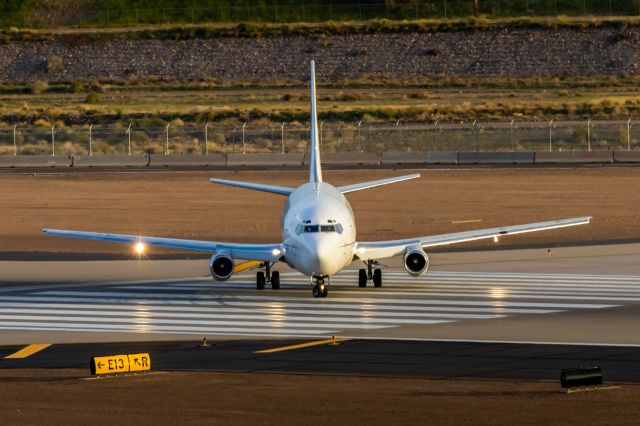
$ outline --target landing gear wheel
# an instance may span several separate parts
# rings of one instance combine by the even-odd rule
[[[315,285],[313,288],[312,293],[313,297],[326,297],[328,293],[328,289],[323,285]]]
[[[373,271],[373,279],[374,287],[378,288],[381,287],[382,287],[382,273],[381,269],[378,268]]]
[[[277,271],[275,271],[271,273],[271,283],[272,289],[276,290],[280,289],[280,279],[279,272]]]
[[[367,285],[368,278],[367,273],[368,272],[364,269],[360,269],[359,272],[358,280],[358,284],[360,288],[365,288]]]
[[[265,276],[264,272],[260,271],[258,271],[256,277],[256,284],[257,290],[262,290],[265,288],[266,282]]]

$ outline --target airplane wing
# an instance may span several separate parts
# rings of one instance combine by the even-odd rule
[[[42,229],[45,235],[112,242],[137,244],[140,243],[147,245],[208,252],[215,252],[224,251],[233,258],[238,259],[275,262],[281,260],[283,251],[281,244],[244,244],[177,239],[117,234],[71,231],[66,230]]]
[[[554,229],[587,224],[591,221],[591,217],[580,217],[576,218],[519,225],[471,231],[413,238],[408,239],[372,242],[358,242],[355,253],[358,258],[362,260],[374,260],[403,255],[408,247],[420,246],[424,248],[490,238],[498,238],[506,235],[510,235]]]
[[[213,178],[209,181],[215,184],[219,184],[236,187],[253,190],[289,196],[294,190],[293,188],[272,185],[260,184],[255,183],[238,181],[229,180],[223,179]]]
[[[337,188],[343,194],[356,191],[362,190],[395,183],[417,178],[421,177],[419,173],[408,175],[377,180],[349,185],[341,186]]]

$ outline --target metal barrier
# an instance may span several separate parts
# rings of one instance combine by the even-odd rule
[[[36,168],[59,167],[72,167],[72,157],[65,155],[54,156],[46,155],[20,155],[18,156],[0,156],[0,168]]]
[[[458,152],[458,164],[534,164],[534,152]]]
[[[535,153],[535,164],[558,163],[560,164],[565,163],[613,163],[613,151],[539,151]]]
[[[73,167],[145,167],[149,165],[149,155],[133,155],[129,156],[121,155],[77,155],[72,157],[73,159]]]

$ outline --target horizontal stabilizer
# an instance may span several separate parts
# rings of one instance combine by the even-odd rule
[[[261,184],[229,180],[213,178],[209,180],[214,183],[231,186],[253,190],[289,196],[294,190],[293,188],[278,186]]]
[[[362,190],[376,187],[408,180],[417,178],[421,177],[419,173],[414,174],[396,177],[372,181],[349,185],[338,187],[337,189],[344,194],[347,193]]]

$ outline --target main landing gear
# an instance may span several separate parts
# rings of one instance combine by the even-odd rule
[[[360,288],[366,287],[368,281],[373,281],[374,287],[378,288],[382,286],[382,272],[380,268],[373,269],[373,266],[377,266],[378,262],[371,260],[366,261],[367,269],[359,269],[359,277],[358,284]]]
[[[272,289],[276,290],[280,289],[280,277],[278,271],[271,271],[272,264],[266,263],[260,266],[265,268],[265,271],[261,271],[257,272],[256,277],[256,284],[257,290],[263,290],[268,282],[271,284]]]
[[[312,283],[314,286],[312,292],[313,297],[327,297],[328,293],[328,287],[330,284],[330,277],[312,277]],[[325,278],[329,281],[325,284]]]

